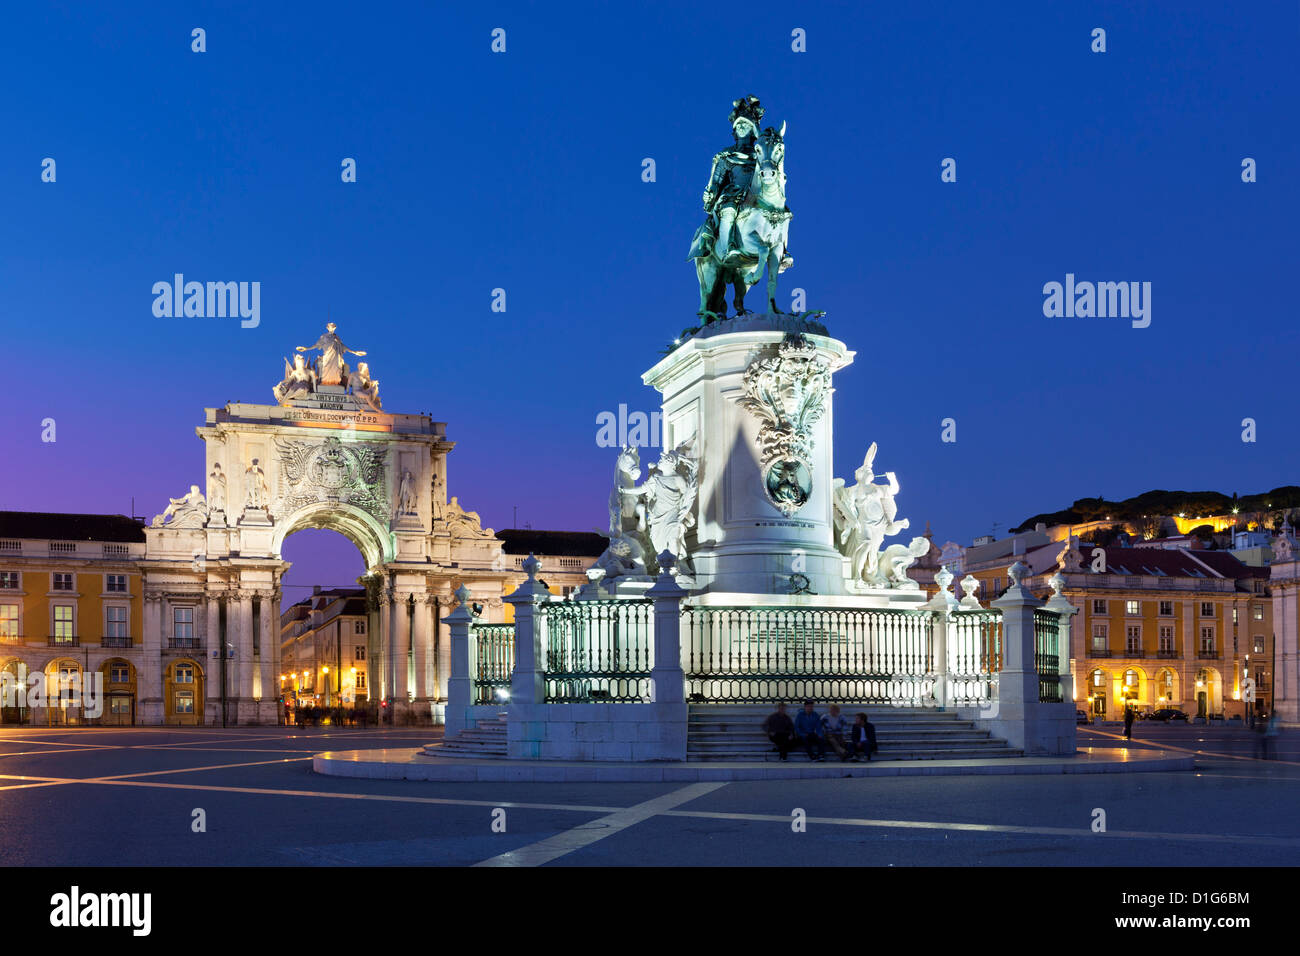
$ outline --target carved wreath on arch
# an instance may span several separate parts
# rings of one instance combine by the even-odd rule
[[[762,421],[759,434],[760,471],[765,495],[787,518],[805,504],[812,493],[812,473],[813,427],[825,413],[827,399],[831,392],[831,371],[828,364],[818,357],[816,345],[800,334],[790,334],[779,344],[776,355],[755,360],[745,372],[742,382],[744,393],[737,403]]]
[[[361,508],[383,523],[387,523],[389,512],[385,468],[386,450],[380,443],[344,442],[332,436],[321,442],[275,440],[278,457],[278,478],[276,511],[284,515],[307,505],[325,502],[345,503]]]

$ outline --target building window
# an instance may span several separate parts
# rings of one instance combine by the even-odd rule
[[[106,577],[106,592],[125,593],[127,590],[127,579],[125,574],[108,574]]]
[[[358,635],[362,635],[366,633],[366,624],[362,621],[356,621],[354,627],[354,633]]]
[[[125,663],[113,663],[109,669],[109,679],[110,683],[121,684],[130,683],[129,672],[130,674],[129,665]]]
[[[1137,697],[1139,688],[1140,678],[1138,672],[1133,669],[1129,669],[1124,672],[1123,682],[1124,686],[1123,695],[1126,699],[1133,699]]]
[[[364,672],[358,672],[356,676],[356,681],[355,686],[358,691],[366,689],[366,676]]]
[[[174,669],[176,683],[194,683],[194,665],[187,663],[177,663]]]
[[[1142,645],[1141,642],[1141,625],[1129,625],[1126,630],[1126,649],[1131,652],[1140,650]]]
[[[1215,611],[1213,602],[1201,602],[1201,616],[1206,617],[1211,617],[1215,616]]]
[[[1236,606],[1232,606],[1232,623],[1234,626],[1238,624],[1238,610],[1239,610]]]
[[[1125,614],[1129,616],[1136,616],[1140,615],[1140,601],[1129,600],[1125,602]]]
[[[127,608],[110,606],[106,610],[106,620],[105,637],[116,638],[123,638],[127,636]]]
[[[1254,604],[1252,608],[1252,616],[1255,621],[1262,621],[1264,618],[1264,609],[1262,604]]]
[[[73,627],[73,619],[74,607],[70,605],[57,605],[53,607],[54,638],[58,641],[70,641],[74,638]]]
[[[1170,701],[1173,699],[1174,679],[1173,671],[1163,670],[1157,680],[1157,686],[1160,698],[1166,701]]]
[[[1264,654],[1264,639],[1261,637],[1255,637],[1255,650],[1250,653],[1256,654]]]
[[[1172,616],[1173,612],[1173,601],[1165,601],[1163,600],[1159,602],[1159,614],[1162,616]]]
[[[52,589],[56,591],[72,591],[74,587],[74,575],[71,573],[65,573],[55,572],[53,575],[53,584]]]
[[[365,661],[366,648],[362,645],[356,645],[354,648],[354,660],[361,661]]]
[[[1092,641],[1093,649],[1099,651],[1105,651],[1108,647],[1108,629],[1106,624],[1094,623],[1093,630]]]
[[[1092,684],[1096,692],[1100,692],[1106,685],[1106,672],[1101,669],[1097,669],[1092,672],[1091,676]]]
[[[125,696],[115,695],[110,698],[109,707],[111,714],[130,714],[130,698]]]
[[[19,572],[13,571],[0,571],[0,589],[8,589],[15,590],[19,588]]]
[[[193,617],[194,611],[193,607],[178,607],[173,609],[174,621],[174,630],[173,637],[178,640],[193,641]]]
[[[178,691],[175,695],[175,713],[180,714],[194,714],[194,695],[192,691]]]
[[[1163,652],[1173,652],[1174,648],[1174,628],[1168,625],[1164,625],[1159,628],[1158,638],[1159,642],[1159,650]]]
[[[1107,614],[1107,601],[1103,599],[1093,599],[1093,614]]]
[[[1202,651],[1212,652],[1215,648],[1215,636],[1213,627],[1202,627],[1200,631],[1200,643]]]
[[[7,640],[17,639],[19,635],[19,608],[17,604],[1,604],[0,609],[0,639]]]

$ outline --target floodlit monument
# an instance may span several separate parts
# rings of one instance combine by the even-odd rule
[[[1045,605],[1020,584],[1024,566],[1010,569],[1011,588],[990,607],[980,607],[968,582],[962,600],[951,593],[952,574],[939,572],[940,593],[929,601],[907,570],[931,549],[927,537],[905,537],[910,521],[899,516],[900,480],[892,470],[877,475],[875,443],[838,475],[833,455],[833,378],[850,368],[855,354],[829,332],[822,313],[782,314],[776,300],[778,276],[793,265],[784,165],[787,126],[763,128],[764,109],[756,97],[735,100],[729,119],[733,144],[716,155],[703,197],[705,216],[689,248],[701,290],[697,320],[641,378],[662,393],[663,453],[644,466],[635,447],[615,455],[606,550],[587,573],[588,583],[571,601],[554,601],[537,582],[535,561],[528,581],[506,600],[516,611],[510,628],[477,621],[464,603],[450,616],[453,645],[445,743],[427,748],[430,754],[605,760],[762,759],[770,748],[756,729],[763,713],[779,701],[815,700],[876,709],[882,723],[902,721],[930,746],[896,750],[896,757],[1074,752],[1074,712],[1067,650],[1071,608],[1058,593]],[[766,310],[758,314],[746,308],[746,295],[766,272]],[[945,724],[970,734],[945,733]]]
[[[447,493],[447,456],[454,446],[443,423],[426,416],[385,412],[367,362],[349,368],[348,357],[367,354],[347,348],[331,322],[313,346],[298,346],[292,360],[284,358],[284,379],[269,390],[276,404],[233,403],[210,409],[196,431],[204,446],[205,496],[196,484],[154,518],[147,530],[142,572],[144,605],[140,692],[140,723],[184,722],[166,707],[166,677],[181,660],[198,689],[199,710],[187,719],[203,724],[279,724],[285,678],[280,669],[281,578],[288,565],[281,556],[286,537],[303,528],[335,529],[356,545],[364,560],[369,603],[379,625],[368,684],[392,718],[402,722],[409,711],[425,721],[439,719],[449,674],[450,640],[443,617],[455,604],[451,589],[468,585],[487,618],[503,618],[502,594],[511,575],[504,565],[501,541]]]

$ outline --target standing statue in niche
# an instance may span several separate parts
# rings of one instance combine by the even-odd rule
[[[745,293],[756,284],[766,264],[768,275],[768,309],[774,314],[782,313],[775,301],[777,274],[794,264],[787,251],[790,214],[785,195],[784,148],[785,123],[777,130],[770,127],[759,132],[765,111],[756,97],[749,96],[735,101],[729,118],[735,145],[716,154],[702,201],[708,217],[696,232],[687,258],[695,261],[700,289],[700,315],[706,323],[726,317],[725,288],[733,286],[733,305],[737,316],[748,314],[744,304]]]
[[[214,463],[214,468],[209,477],[209,489],[208,498],[210,510],[214,512],[220,511],[224,512],[226,505],[226,492],[227,482],[220,463]]]
[[[264,470],[260,467],[258,458],[253,458],[245,473],[246,497],[246,508],[261,509],[266,507],[269,489]]]
[[[403,471],[399,486],[397,515],[414,515],[418,513],[418,508],[414,486],[414,477],[409,469]]]

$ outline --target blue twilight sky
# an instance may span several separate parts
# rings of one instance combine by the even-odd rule
[[[870,441],[880,442],[878,469],[898,472],[900,513],[958,542],[1085,496],[1125,497],[1154,487],[1253,492],[1300,481],[1296,431],[1296,305],[1300,8],[1294,3],[757,3],[710,9],[698,4],[35,3],[9,6],[0,47],[1,318],[10,384],[1,423],[0,509],[128,512],[151,515],[201,476],[201,410],[230,400],[267,401],[293,346],[314,342],[329,314],[349,347],[367,349],[388,410],[427,412],[448,423],[450,490],[489,524],[573,529],[601,527],[614,455],[594,442],[599,411],[658,407],[639,377],[671,336],[693,323],[698,288],[686,255],[713,153],[731,142],[726,116],[735,97],[759,95],[772,125],[786,121],[793,269],[782,277],[781,303],[799,286],[858,358],[836,378],[836,472],[849,476]],[[179,271],[189,279],[261,282],[261,325],[243,330],[235,319],[155,319],[151,286]],[[1152,282],[1151,327],[1116,319],[1044,318],[1042,286],[1071,272],[1082,279]],[[361,567],[353,548],[331,532],[305,532],[288,542],[294,583],[348,584]],[[340,182],[342,158],[357,159],[358,182]],[[957,159],[957,183],[939,181],[944,157]],[[1257,160],[1258,183],[1241,182],[1242,158]],[[1240,441],[1242,418],[1258,421],[1258,442]],[[206,29],[207,53],[190,52],[192,28]],[[957,442],[940,442],[943,418],[957,420]],[[1090,52],[1094,27],[1106,29],[1107,52]],[[43,158],[56,159],[57,182],[41,183]],[[57,442],[41,443],[44,418],[57,420]],[[495,27],[506,29],[506,53],[490,52]],[[507,312],[490,311],[496,287],[507,290]],[[806,53],[791,51],[793,29],[806,30]],[[641,181],[645,157],[656,160],[657,182]]]

